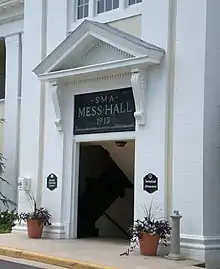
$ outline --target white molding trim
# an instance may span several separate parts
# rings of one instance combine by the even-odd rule
[[[134,116],[136,120],[137,125],[145,125],[146,123],[146,99],[147,77],[147,70],[143,69],[135,69],[131,71],[131,84],[132,86],[135,103],[136,110],[134,114]]]
[[[10,22],[2,24],[1,23],[0,21],[0,35],[1,37],[5,37],[19,33],[23,33],[24,26],[24,22],[23,19],[21,19],[19,20]]]
[[[217,260],[217,264],[219,264],[219,260],[220,242],[220,236],[209,236],[195,235],[181,234],[181,240],[180,244],[181,248],[181,254],[188,258],[189,259],[206,262],[205,261],[207,260],[207,255],[211,253],[212,260]]]
[[[60,239],[64,239],[66,238],[65,225],[64,225],[61,223],[52,223],[52,225],[44,228],[42,236],[43,238]],[[14,228],[13,226],[12,233],[18,234],[16,233],[22,234],[26,234],[27,232],[27,227],[26,223],[23,222],[22,224],[16,223],[16,225]]]
[[[160,59],[154,59],[150,58],[147,56],[139,56],[141,57],[136,57],[132,58],[109,62],[86,66],[70,69],[39,74],[38,76],[40,80],[47,80],[64,78],[71,77],[79,76],[83,76],[98,72],[115,70],[116,69],[127,68],[125,69],[131,68],[135,68],[139,66],[142,66],[146,68],[150,66],[160,64]]]
[[[122,72],[118,73],[112,73],[104,75],[97,74],[96,76],[88,77],[80,79],[76,79],[70,82],[71,83],[67,83],[63,84],[66,86],[73,85],[78,85],[89,84],[94,82],[103,81],[109,81],[113,80],[122,79],[126,77],[127,77],[129,80],[131,76],[131,72]]]
[[[187,235],[181,234],[181,247],[184,248],[200,249],[209,250],[216,250],[216,249],[220,250],[220,236],[203,236],[191,235]]]
[[[63,131],[62,130],[62,125],[61,112],[59,98],[59,88],[57,83],[55,82],[51,82],[51,86],[52,96],[53,103],[56,117],[56,119],[54,123],[56,127],[56,130],[59,132]]]
[[[122,50],[117,48],[118,47],[113,46],[108,43],[105,42],[101,40],[100,40],[91,47],[87,50],[85,52],[80,58],[80,62],[81,62],[85,59],[86,59],[89,54],[92,54],[95,49],[102,49],[100,48],[104,47],[108,49],[110,50],[108,51],[113,51],[125,58],[133,58],[134,56]]]
[[[20,35],[21,34],[17,33],[15,34],[9,35],[5,37],[5,46],[7,47],[11,45],[15,46],[14,45],[20,46],[19,45],[21,44]]]
[[[24,14],[24,0],[0,0],[0,24],[1,24],[18,20],[23,18]]]
[[[66,228],[64,224],[62,223],[52,223],[52,225],[44,228],[42,236],[43,238],[60,239],[66,239]]]
[[[74,135],[74,142],[77,143],[88,142],[105,141],[114,141],[119,139],[122,140],[135,140],[135,131],[129,131],[127,132],[121,132],[107,133],[89,134],[78,135]]]

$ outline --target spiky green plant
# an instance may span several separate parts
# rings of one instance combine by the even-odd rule
[[[4,173],[5,165],[5,160],[6,160],[3,155],[4,154],[0,153],[0,183],[1,183],[9,185],[11,184],[3,177]],[[9,199],[2,193],[1,188],[0,191],[0,201],[5,207],[9,208],[11,206],[16,206],[16,205],[13,201]],[[4,123],[4,119],[1,118],[0,120],[0,124],[3,124]]]
[[[160,216],[161,211],[159,204],[153,200],[152,200],[150,204],[147,206],[145,205],[143,206],[144,216],[142,219],[137,219],[131,227],[130,226],[129,232],[131,236],[131,246],[124,252],[120,254],[121,256],[125,255],[128,256],[139,244],[139,240],[142,238],[143,234],[158,235],[160,238],[161,242],[167,245],[167,237],[170,236],[171,231],[171,227],[168,221],[164,220]]]

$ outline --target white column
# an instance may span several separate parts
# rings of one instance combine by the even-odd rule
[[[63,197],[63,189],[66,187],[63,185],[64,179],[64,173],[63,169],[64,161],[64,153],[63,142],[64,138],[63,127],[63,122],[60,111],[60,106],[59,85],[52,84],[47,86],[46,93],[45,124],[45,131],[44,152],[43,175],[42,201],[42,205],[47,208],[48,208],[52,215],[52,225],[47,232],[45,228],[45,236],[55,238],[60,238],[65,237],[65,223],[67,220],[62,218],[63,214],[63,210],[66,210],[66,207],[62,208],[62,204],[65,203],[67,197]],[[52,173],[57,176],[57,188],[53,190],[47,189],[47,177]]]
[[[46,38],[46,1],[42,0],[34,1],[30,0],[26,0],[24,7],[24,25],[23,52],[22,62],[23,66],[22,71],[22,88],[21,111],[20,134],[20,177],[31,177],[31,188],[34,196],[39,206],[41,202],[42,162],[43,157],[44,123],[44,90],[43,85],[32,71],[42,60],[45,56]],[[19,191],[18,208],[18,212],[31,210],[28,197],[24,191]]]
[[[96,15],[97,9],[96,10],[97,7],[97,2],[92,0],[89,0],[89,18],[92,19],[94,19],[92,18]]]
[[[135,152],[136,159],[135,160],[135,218],[140,218],[144,216],[143,206],[149,206],[152,200],[153,202],[158,204],[161,209],[162,217],[167,217],[168,213],[167,198],[166,164],[167,160],[166,151],[167,139],[166,135],[167,123],[167,88],[168,78],[167,73],[168,67],[168,63],[163,61],[159,68],[154,68],[147,70],[147,74],[145,104],[140,107],[145,106],[146,120],[146,124],[138,126],[136,131]],[[142,3],[142,17],[141,21],[142,25],[142,39],[146,41],[161,47],[167,51],[169,50],[169,21],[170,13],[169,4],[170,0],[149,0]],[[158,190],[152,194],[150,194],[143,190],[143,177],[149,173],[154,173],[158,178]]]
[[[123,0],[119,0],[119,9],[122,10],[127,7],[126,3],[124,2],[127,2]]]
[[[15,34],[5,38],[6,52],[6,83],[5,100],[4,117],[5,121],[4,126],[4,139],[3,154],[6,159],[5,164],[5,169],[4,178],[11,184],[9,185],[2,184],[3,193],[12,200],[17,203],[17,190],[18,168],[18,162],[19,140],[19,103],[18,96],[20,95],[21,85],[21,38],[20,34]]]
[[[43,174],[42,197],[42,205],[48,208],[52,215],[52,225],[47,231],[45,228],[45,235],[49,237],[58,238],[64,237],[69,227],[68,219],[65,214],[68,207],[66,207],[66,197],[63,197],[63,191],[66,187],[67,184],[63,184],[64,180],[64,144],[64,140],[62,112],[62,91],[64,90],[63,85],[56,85],[56,83],[46,84],[45,113],[45,130],[44,151]],[[67,36],[67,1],[53,0],[48,0],[48,14],[47,21],[48,19],[47,30],[47,54],[54,50]],[[57,176],[58,180],[57,188],[52,191],[48,189],[46,180],[48,175],[53,173]],[[58,27],[54,27],[55,24]]]
[[[175,80],[174,113],[173,146],[173,209],[179,210],[182,216],[181,235],[182,246],[189,256],[194,259],[200,260],[205,259],[205,254],[204,239],[203,235],[204,231],[204,192],[207,192],[204,188],[204,154],[203,150],[204,128],[204,89],[206,80],[205,73],[205,67],[207,59],[206,49],[207,35],[206,23],[207,17],[207,0],[197,0],[193,1],[187,0],[183,1],[177,1],[176,36]],[[213,217],[209,222],[215,220],[216,213]],[[185,57],[187,53],[190,57]],[[196,21],[195,18],[195,9],[196,11]]]
[[[206,268],[218,268],[220,261],[220,257],[219,253],[220,249],[220,231],[219,227],[220,219],[220,212],[219,208],[220,200],[220,171],[219,167],[220,161],[220,92],[219,88],[220,82],[220,78],[218,70],[220,69],[220,55],[219,50],[220,44],[219,27],[220,19],[219,15],[220,5],[220,1],[216,0],[212,1],[207,1],[207,23],[206,30],[207,28],[206,41],[206,66],[204,100],[204,140],[203,145],[204,149],[203,156],[204,160],[203,177],[203,233],[205,240],[206,250]]]

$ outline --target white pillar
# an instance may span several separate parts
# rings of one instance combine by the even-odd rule
[[[60,109],[60,101],[59,92],[60,90],[59,85],[53,84],[47,85],[46,94],[45,124],[45,133],[44,152],[43,175],[42,201],[42,205],[48,209],[52,215],[52,225],[47,232],[45,228],[45,236],[53,238],[61,238],[65,237],[65,225],[62,217],[63,215],[63,210],[66,210],[66,207],[62,208],[62,204],[65,199],[63,196],[63,189],[66,187],[63,185],[64,179],[63,180],[64,174],[63,168],[64,162],[64,150],[63,146],[64,146],[63,120],[61,116]],[[47,189],[47,177],[52,173],[57,176],[57,188],[53,190]],[[65,218],[65,222],[67,221]]]
[[[146,101],[145,100],[146,118],[146,125],[137,127],[136,135],[135,150],[136,159],[135,162],[135,218],[143,217],[144,213],[143,206],[149,206],[152,200],[161,208],[163,216],[167,217],[168,213],[166,169],[166,164],[167,160],[166,151],[167,137],[166,133],[167,125],[167,91],[168,75],[167,77],[168,62],[163,60],[159,68],[154,68],[147,70]],[[169,0],[151,0],[142,2],[142,39],[146,41],[161,47],[166,51],[169,50],[169,19],[171,15],[169,7]],[[158,178],[158,191],[152,194],[149,194],[143,190],[143,177],[149,173],[154,173]]]
[[[174,115],[173,138],[173,209],[178,210],[182,216],[181,233],[181,245],[187,256],[197,260],[201,260],[205,259],[205,250],[203,232],[204,234],[204,192],[207,192],[204,188],[204,155],[203,151],[204,127],[204,91],[206,78],[205,73],[207,57],[206,53],[207,31],[206,25],[207,15],[207,0],[185,0],[183,1],[177,1],[176,36],[175,78]],[[214,215],[209,222],[214,220]]]
[[[32,71],[43,59],[45,57],[46,39],[46,1],[42,0],[35,1],[29,0],[24,1],[24,25],[23,52],[22,85],[21,114],[20,131],[20,177],[31,177],[31,187],[34,196],[39,206],[41,202],[42,172],[43,147],[44,133],[44,86]],[[31,210],[28,197],[24,191],[19,191],[18,208],[18,212]]]
[[[204,149],[203,156],[204,160],[203,179],[203,234],[205,239],[206,255],[206,268],[218,268],[220,261],[220,257],[219,253],[220,249],[220,240],[219,242],[220,234],[220,212],[219,208],[220,200],[220,171],[219,167],[220,161],[220,92],[219,88],[220,82],[220,78],[218,70],[220,69],[220,56],[219,49],[220,45],[219,28],[220,18],[219,14],[220,6],[220,1],[216,0],[212,1],[207,1],[207,23],[206,30],[207,28],[206,41],[206,69],[205,80],[204,103],[204,141],[203,145]]]
[[[19,137],[19,102],[18,98],[20,94],[21,86],[21,52],[22,46],[20,33],[12,35],[5,38],[6,52],[6,83],[5,100],[4,117],[5,121],[4,126],[4,139],[3,154],[6,159],[5,164],[5,170],[4,177],[11,185],[2,184],[2,190],[5,195],[13,201],[17,203],[17,190],[18,168]]]
[[[68,218],[65,211],[69,209],[66,205],[64,207],[64,202],[63,191],[67,187],[67,184],[63,184],[64,178],[64,134],[62,129],[63,125],[62,118],[62,111],[60,111],[63,107],[61,103],[62,99],[59,93],[64,90],[62,85],[57,85],[53,82],[50,86],[49,82],[46,86],[45,111],[45,130],[44,151],[43,174],[42,197],[42,205],[47,208],[48,208],[52,215],[52,225],[49,230],[45,229],[45,237],[61,238],[66,236],[69,225]],[[53,0],[48,0],[48,14],[47,21],[48,19],[47,30],[47,54],[51,53],[67,36],[67,1]],[[57,188],[52,191],[47,188],[47,177],[50,173],[54,173],[58,178]],[[59,120],[61,120],[61,123],[59,127]],[[57,24],[57,28],[53,26]]]

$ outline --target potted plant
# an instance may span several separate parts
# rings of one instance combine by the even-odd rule
[[[0,211],[0,234],[7,233],[11,233],[12,229],[15,225],[15,221],[18,219],[18,215],[15,209],[11,211],[7,210],[3,211]]]
[[[47,209],[43,207],[37,208],[35,199],[31,197],[30,197],[32,200],[34,204],[33,211],[31,212],[26,213],[22,212],[19,216],[19,221],[25,221],[27,224],[27,228],[28,238],[41,238],[44,226],[48,226],[51,225],[50,221],[51,215]]]
[[[139,245],[141,255],[150,256],[156,256],[159,242],[161,240],[166,246],[167,242],[167,237],[170,235],[171,231],[171,227],[168,222],[169,221],[157,219],[155,217],[154,211],[153,213],[152,202],[149,208],[149,209],[145,207],[145,216],[141,221],[140,219],[136,220],[132,226],[131,226],[129,231],[131,235],[131,246],[126,252],[121,254],[122,255],[129,255],[130,251],[134,251],[135,247]]]

